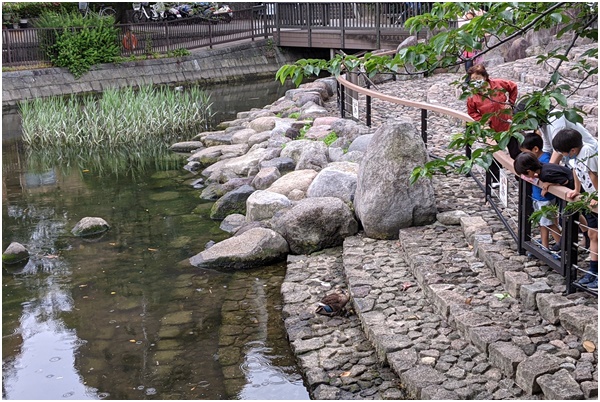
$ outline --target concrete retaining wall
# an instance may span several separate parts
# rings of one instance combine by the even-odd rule
[[[176,58],[155,59],[109,64],[96,65],[87,73],[77,79],[65,68],[52,68],[7,72],[2,72],[2,107],[12,107],[22,100],[43,97],[101,92],[108,88],[116,88],[146,84],[163,85],[180,85],[194,83],[208,85],[247,81],[273,77],[280,66],[292,63],[300,58],[317,57],[328,57],[328,51],[323,54],[323,49],[302,49],[281,50],[266,40],[227,45],[216,49],[201,49],[188,56]]]

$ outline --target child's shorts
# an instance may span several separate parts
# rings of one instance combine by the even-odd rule
[[[540,201],[534,199],[533,202],[533,206],[536,211],[540,210],[544,206],[551,206],[556,204],[556,199]],[[543,216],[540,220],[540,226],[548,227],[556,223],[554,221],[556,218],[556,216]]]
[[[592,228],[597,229],[598,227],[598,223],[597,218],[598,220],[598,216],[597,214],[592,212],[588,212],[583,214],[586,219],[588,228]]]

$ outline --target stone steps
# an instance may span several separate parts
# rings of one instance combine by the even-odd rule
[[[582,399],[597,396],[597,353],[587,353],[582,346],[582,339],[590,339],[597,344],[597,300],[581,294],[562,296],[564,289],[563,279],[537,261],[517,254],[512,241],[502,234],[493,215],[473,204],[471,216],[462,218],[460,226],[438,224],[400,230],[398,241],[377,241],[358,236],[346,239],[344,246],[344,267],[357,314],[368,338],[373,344],[381,361],[387,362],[397,373],[410,396],[419,399],[505,399],[509,398]],[[455,182],[456,191],[469,192],[463,183],[461,190]],[[415,285],[403,291],[404,282]]]

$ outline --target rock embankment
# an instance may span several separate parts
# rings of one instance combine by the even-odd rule
[[[288,270],[282,289],[285,304],[283,314],[289,339],[314,399],[593,399],[597,397],[597,299],[589,294],[577,293],[565,296],[565,279],[537,260],[517,254],[513,240],[473,182],[463,177],[451,175],[433,179],[438,220],[430,225],[399,230],[399,240],[375,240],[361,234],[347,236],[341,246],[305,255],[288,255]],[[325,168],[322,149],[328,160],[346,158],[343,173],[354,173],[374,130],[355,123],[325,116],[335,114],[332,101],[306,106],[315,110],[325,109],[310,125],[286,114],[283,99],[265,108],[239,115],[242,128],[222,127],[250,140],[244,145],[228,143],[225,135],[210,136],[213,146],[200,151],[215,156],[218,170],[196,166],[207,179],[203,197],[214,197],[250,182],[261,186],[247,198],[246,212],[227,215],[221,228],[237,234],[254,227],[271,226],[270,221],[310,193],[329,196],[330,187],[344,189],[337,194],[346,205],[353,187],[353,177],[340,184],[323,173],[323,182],[311,189],[318,175],[333,167],[330,161]],[[443,74],[416,81],[399,81],[379,85],[380,91],[397,95],[410,92],[412,99],[439,102],[456,109],[465,109],[450,82],[460,79],[460,74]],[[355,316],[330,318],[314,314],[319,300],[338,286],[350,290]],[[259,140],[290,146],[286,153],[258,161],[250,171],[220,161],[246,155]],[[429,116],[428,151],[444,153],[451,134],[463,125],[443,116]],[[418,121],[420,112],[374,101],[375,127],[389,119]],[[324,139],[334,124],[345,139],[324,148],[320,143],[304,155],[293,142],[301,133]],[[516,67],[517,62],[489,69],[495,78]],[[518,62],[523,66],[522,77],[536,71],[534,59]],[[535,89],[529,83],[518,81],[522,93]],[[281,119],[291,119],[283,137],[277,130],[283,129]],[[270,132],[259,133],[241,132],[251,126]],[[327,120],[330,129],[314,127]],[[294,101],[285,104],[289,110],[297,106]],[[582,96],[578,102],[597,102]],[[267,115],[277,109],[275,119]],[[249,177],[237,176],[243,170]],[[300,159],[302,169],[296,171]]]

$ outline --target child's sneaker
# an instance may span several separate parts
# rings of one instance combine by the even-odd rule
[[[594,281],[587,283],[589,284],[584,285],[588,290],[597,291],[598,289],[598,282],[597,278],[593,280]]]
[[[595,281],[596,283],[596,288],[597,286],[597,279],[596,275],[593,274],[588,272],[587,274],[578,281],[576,283],[580,285],[588,287],[588,285]]]

